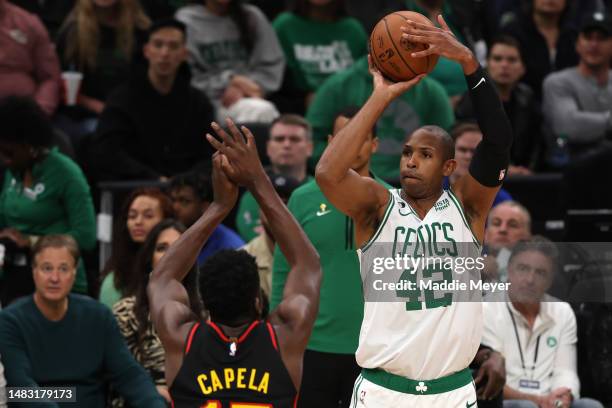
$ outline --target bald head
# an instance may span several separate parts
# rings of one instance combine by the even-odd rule
[[[444,161],[454,158],[455,152],[454,140],[445,130],[437,126],[432,125],[428,125],[420,128],[416,130],[405,139],[407,143],[413,135],[420,134],[426,134],[434,137],[439,148],[442,153]]]

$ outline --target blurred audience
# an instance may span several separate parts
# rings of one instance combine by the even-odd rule
[[[182,224],[172,219],[165,219],[159,223],[151,230],[138,255],[134,265],[134,274],[140,277],[136,294],[122,299],[113,306],[113,313],[117,321],[119,329],[126,342],[128,348],[138,363],[144,367],[154,382],[158,391],[170,405],[171,400],[165,378],[165,359],[163,347],[149,317],[149,303],[146,289],[150,274],[167,250],[180,236],[186,230]],[[202,315],[202,307],[196,287],[197,277],[197,270],[195,266],[185,279],[183,283],[189,293],[192,309],[196,315]],[[122,407],[126,405],[122,398],[117,397],[112,400],[112,407]]]
[[[505,35],[501,35],[492,40],[489,49],[487,60],[487,69],[490,77],[494,82],[504,106],[505,111],[509,118],[514,132],[513,144],[511,154],[511,164],[508,169],[508,175],[528,175],[540,165],[539,156],[543,147],[543,139],[540,132],[542,119],[540,107],[534,96],[532,89],[526,84],[519,82],[525,73],[525,67],[518,41],[512,37]],[[458,121],[475,120],[473,107],[468,93],[465,93],[456,108],[455,113]]]
[[[284,114],[275,120],[272,124],[269,131],[269,138],[266,145],[266,151],[270,161],[269,172],[291,177],[301,183],[313,179],[307,173],[307,162],[312,153],[313,148],[312,139],[312,129],[309,123],[301,116],[294,114]],[[245,241],[250,241],[262,232],[259,216],[259,207],[253,195],[248,191],[241,196],[236,217],[236,225],[238,231]]]
[[[402,147],[406,136],[419,127],[425,125],[436,125],[448,130],[454,122],[454,116],[447,94],[442,86],[435,80],[425,77],[420,83],[406,92],[389,106],[378,122],[377,134],[379,139],[379,147],[377,152],[372,158],[372,171],[385,180],[396,180]],[[331,77],[319,88],[312,103],[308,109],[307,120],[312,125],[314,146],[313,164],[317,162],[327,144],[327,137],[331,133],[336,113],[350,106],[362,106],[372,92],[372,78],[369,72],[367,58],[363,57],[350,68]]]
[[[283,112],[304,114],[316,91],[326,78],[351,66],[354,61],[367,54],[368,35],[356,19],[347,16],[345,0],[297,0],[291,10],[278,16],[273,25],[283,49],[287,62],[287,66],[282,89],[273,99]]]
[[[0,408],[6,408],[7,406],[6,385],[6,379],[4,373],[4,368],[1,361],[1,355],[0,357]]]
[[[74,6],[76,0],[64,0],[60,1],[50,0],[9,0],[14,4],[38,16],[46,28],[51,39],[54,39],[61,25]]]
[[[504,201],[490,210],[485,231],[484,243],[486,247],[487,257],[487,261],[496,261],[491,272],[496,275],[494,281],[506,282],[507,278],[507,267],[511,252],[514,247],[519,241],[531,238],[531,215],[527,208],[515,201]]]
[[[171,199],[157,188],[140,188],[133,191],[125,200],[119,217],[115,223],[113,230],[111,254],[101,274],[102,281],[99,300],[110,308],[123,297],[134,296],[142,277],[134,272],[134,264],[138,253],[149,233],[161,220],[174,216]]]
[[[209,174],[191,172],[178,175],[172,178],[170,182],[169,191],[172,201],[173,208],[179,221],[188,228],[192,226],[202,215],[206,210],[213,200],[214,194]],[[202,266],[209,257],[218,252],[225,249],[237,249],[243,246],[244,242],[236,232],[221,223],[212,233],[200,252],[197,261],[199,266]]]
[[[40,108],[31,98],[13,97],[4,98],[0,103],[0,121],[2,129],[0,133],[0,159],[7,168],[0,194],[0,237],[8,247],[7,252],[13,262],[5,263],[1,287],[1,302],[6,304],[15,298],[32,292],[33,285],[28,263],[30,249],[40,236],[51,234],[69,234],[75,239],[81,250],[92,250],[96,242],[96,229],[94,209],[89,185],[77,164],[53,147],[53,132],[49,120]],[[84,264],[80,263],[78,269],[73,291],[87,294],[87,279]]]
[[[546,75],[555,71],[576,65],[578,58],[575,50],[576,30],[570,19],[570,4],[572,0],[527,0],[524,4],[524,10],[519,14],[512,21],[501,27],[501,31],[519,40],[524,61],[526,65],[526,73],[522,80],[533,89],[539,101],[542,96],[542,83]]]
[[[612,71],[610,65],[612,58],[612,19],[602,13],[598,12],[586,17],[582,25],[576,45],[576,49],[580,57],[579,65],[549,75],[544,82],[544,112],[547,128],[551,130],[553,147],[558,138],[567,141],[569,157],[572,161],[600,152],[611,145],[612,131]]]
[[[113,315],[105,306],[90,298],[70,293],[76,277],[76,267],[79,261],[79,251],[76,241],[68,235],[49,235],[40,239],[33,249],[32,272],[36,288],[34,294],[23,298],[11,305],[0,313],[0,350],[6,369],[7,384],[11,387],[76,387],[75,402],[70,406],[87,408],[106,407],[106,390],[108,381],[132,407],[166,407],[164,401],[156,391],[151,380],[130,354],[120,333]]]
[[[243,0],[200,0],[199,4],[195,3],[178,10],[176,17],[187,25],[187,42],[193,76],[192,85],[205,92],[219,110],[219,119],[229,116],[240,122],[271,121],[277,114],[276,108],[269,102],[263,99],[265,95],[280,88],[285,65],[283,53],[273,28],[263,13],[255,6],[243,4]]]
[[[599,402],[586,398],[580,398],[580,383],[577,373],[577,358],[576,354],[577,334],[576,318],[570,305],[545,293],[551,286],[557,267],[559,254],[554,244],[545,238],[536,236],[515,246],[509,259],[508,274],[509,289],[506,298],[495,302],[484,302],[484,330],[482,343],[502,353],[506,359],[507,382],[504,388],[504,408],[534,408],[538,407],[573,408],[604,408]]]
[[[142,46],[150,21],[143,11],[138,0],[77,0],[75,6],[60,29],[57,40],[57,51],[64,71],[79,71],[83,76],[76,106],[63,106],[54,122],[78,144],[83,137],[94,132],[97,125],[98,117],[103,111],[107,97],[113,89],[128,79],[131,63],[141,59]]]
[[[317,406],[332,407],[348,407],[354,383],[360,371],[355,359],[360,327],[363,316],[363,297],[359,269],[359,262],[354,241],[352,220],[335,208],[323,194],[315,180],[311,180],[295,191],[289,201],[288,208],[301,226],[319,255],[323,274],[318,314],[304,357],[304,371],[298,406],[305,408]],[[271,308],[276,307],[282,300],[290,265],[277,246],[274,256]],[[378,146],[374,128],[361,148],[359,157],[351,166],[361,177],[370,177],[386,187],[391,187],[370,173],[370,159]],[[333,135],[343,128],[358,111],[357,107],[349,107],[337,115],[334,121]]]
[[[455,143],[455,158],[457,165],[451,176],[444,179],[443,188],[448,189],[460,178],[468,174],[470,166],[475,150],[482,140],[483,135],[478,125],[474,123],[467,122],[465,123],[458,123],[451,131],[451,136]],[[512,200],[511,195],[505,189],[500,188],[491,207],[494,207],[500,203],[505,201]]]
[[[450,98],[451,103],[454,108],[463,93],[467,91],[467,87],[462,68],[459,64],[444,57],[440,57],[434,69],[428,76],[438,81],[444,88]],[[405,5],[404,10],[414,11],[422,14],[429,18],[436,26],[439,26],[437,16],[442,14],[449,27],[455,35],[461,42],[465,43],[465,39],[461,31],[457,25],[453,13],[452,2],[445,0],[405,0]]]
[[[90,148],[92,152],[90,161],[97,169],[98,178],[119,180],[134,179],[157,179],[164,180],[177,174],[191,170],[196,165],[210,163],[212,148],[203,136],[214,119],[214,110],[206,95],[190,85],[189,67],[184,63],[187,57],[185,25],[177,20],[167,19],[155,22],[149,31],[149,38],[144,47],[144,55],[148,62],[148,68],[137,69],[129,81],[114,91],[109,97],[101,116],[95,137]]]
[[[246,245],[241,248],[255,258],[257,264],[260,280],[260,284],[261,288],[267,297],[270,298],[272,285],[272,276],[273,254],[276,240],[272,234],[268,221],[265,217],[264,213],[260,210],[259,216],[262,229],[261,233],[249,241]],[[278,174],[270,173],[269,177],[276,191],[285,204],[287,204],[293,191],[301,185],[295,178]]]
[[[59,103],[60,71],[59,62],[52,43],[46,30],[38,17],[10,3],[6,0],[0,0],[0,97],[15,95],[28,96],[34,99],[48,116],[53,115]]]

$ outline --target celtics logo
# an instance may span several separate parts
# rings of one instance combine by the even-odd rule
[[[549,336],[547,339],[547,345],[552,348],[556,346],[558,342],[557,343],[557,339],[553,336]]]

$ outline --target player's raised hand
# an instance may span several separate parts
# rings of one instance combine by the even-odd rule
[[[440,27],[431,26],[410,20],[406,20],[406,25],[400,28],[403,32],[402,37],[411,42],[430,45],[427,49],[410,54],[414,58],[425,57],[432,54],[436,54],[461,63],[462,65],[472,63],[476,60],[472,52],[456,38],[441,15],[438,15],[438,21]]]
[[[383,93],[392,100],[398,97],[420,82],[420,81],[426,74],[421,74],[408,81],[398,82],[393,82],[385,78],[378,68],[373,63],[371,55],[368,55],[369,72],[370,72],[373,78],[373,84],[374,92]]]
[[[211,135],[207,133],[207,139],[221,154],[227,158],[228,163],[224,164],[223,168],[228,177],[235,183],[249,187],[260,177],[266,177],[264,169],[258,156],[257,149],[254,136],[249,129],[243,126],[240,131],[229,117],[226,121],[231,134],[226,133],[216,122],[212,124],[213,129],[222,142],[218,140]]]
[[[231,171],[231,167],[226,157],[221,152],[216,152],[213,156],[212,160],[213,164],[212,178],[212,182],[214,194],[214,198],[213,202],[225,209],[230,210],[234,207],[238,197],[238,185],[229,178],[227,169]]]

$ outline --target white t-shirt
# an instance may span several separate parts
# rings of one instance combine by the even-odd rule
[[[540,311],[531,330],[522,314],[515,309],[511,302],[484,302],[484,329],[482,343],[503,354],[506,360],[507,385],[521,392],[541,395],[559,387],[567,387],[571,389],[574,398],[579,398],[580,385],[576,368],[576,353],[577,331],[575,314],[568,303],[547,295],[540,305]],[[518,333],[525,369],[522,362],[517,340]],[[537,349],[537,357],[534,368],[534,361]],[[514,325],[510,313],[514,318]]]

